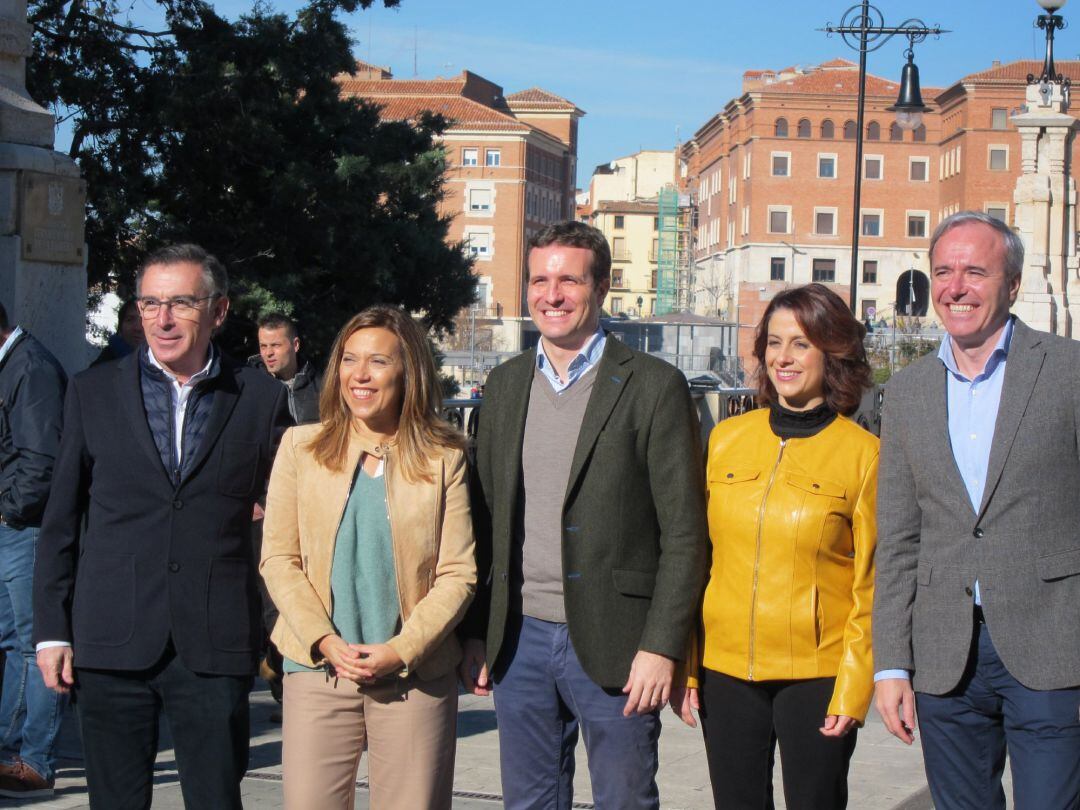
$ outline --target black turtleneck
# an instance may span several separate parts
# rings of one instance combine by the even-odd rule
[[[769,425],[773,433],[782,439],[803,438],[814,436],[826,427],[836,418],[837,414],[825,403],[812,409],[804,411],[793,411],[782,406],[776,400],[770,403]]]

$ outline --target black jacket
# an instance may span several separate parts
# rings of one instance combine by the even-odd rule
[[[0,518],[13,527],[39,526],[49,493],[55,459],[59,449],[66,375],[59,363],[47,349],[25,330],[0,364]]]
[[[34,581],[34,641],[72,641],[76,666],[112,670],[142,670],[158,662],[170,638],[186,668],[202,674],[251,675],[258,655],[261,630],[259,601],[251,541],[252,507],[264,490],[276,443],[289,422],[284,389],[265,376],[222,356],[220,374],[203,384],[214,386],[212,407],[193,462],[175,484],[162,462],[144,411],[138,355],[130,355],[116,362],[94,367],[75,376],[68,390],[64,430],[50,498],[39,538]]]
[[[322,378],[312,363],[298,359],[299,368],[291,387],[282,383],[287,388],[289,411],[296,425],[315,423],[319,421],[319,401],[322,384]],[[269,375],[261,356],[257,354],[250,356],[247,362],[249,366],[260,369]]]

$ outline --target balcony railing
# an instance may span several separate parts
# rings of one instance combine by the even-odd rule
[[[487,306],[478,305],[465,311],[469,314],[473,315],[478,319],[500,319],[502,316],[502,305],[497,303]]]
[[[625,248],[612,251],[612,261],[624,261],[626,262],[631,261],[631,252]]]

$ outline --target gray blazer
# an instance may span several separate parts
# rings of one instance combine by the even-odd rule
[[[1046,690],[1080,685],[1080,343],[1030,329],[1017,319],[1014,326],[982,503],[975,513],[953,457],[947,425],[946,370],[936,355],[925,356],[892,379],[886,389],[879,478],[877,568],[873,617],[874,669],[912,669],[916,691],[939,695],[956,688],[964,671],[973,637],[972,590],[978,579],[987,628],[1006,669],[1027,688]]]

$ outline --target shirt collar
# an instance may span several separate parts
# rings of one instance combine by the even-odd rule
[[[5,342],[0,347],[0,360],[1,360],[8,355],[18,338],[24,333],[20,326],[15,326],[15,327]]]
[[[1011,338],[1013,333],[1014,319],[1010,316],[998,340],[981,373],[975,377],[989,377],[1001,363],[1005,361],[1011,344]],[[953,350],[953,343],[951,335],[946,334],[942,341],[938,351],[938,356],[950,373],[959,378],[967,379],[957,366]]]
[[[191,387],[211,375],[212,367],[216,358],[216,350],[214,344],[211,342],[206,365],[200,371],[190,377],[186,383],[180,384],[176,375],[164,367],[157,359],[148,343],[146,355],[151,366],[163,373],[169,380],[175,384]]]
[[[568,376],[582,366],[590,366],[596,363],[599,359],[603,349],[604,333],[602,328],[598,327],[596,332],[592,335],[584,346],[567,367]],[[544,340],[542,336],[537,344],[536,365],[539,370],[543,371],[546,366],[550,366],[551,362],[544,349]]]

